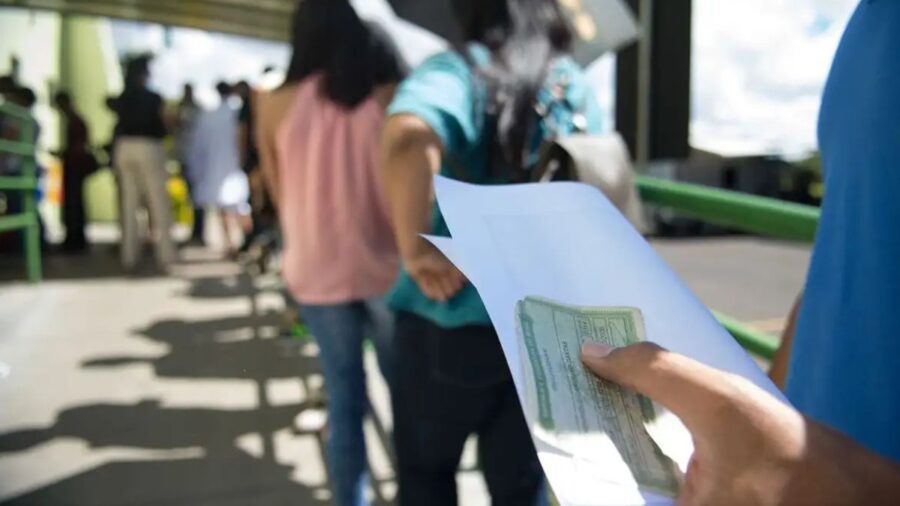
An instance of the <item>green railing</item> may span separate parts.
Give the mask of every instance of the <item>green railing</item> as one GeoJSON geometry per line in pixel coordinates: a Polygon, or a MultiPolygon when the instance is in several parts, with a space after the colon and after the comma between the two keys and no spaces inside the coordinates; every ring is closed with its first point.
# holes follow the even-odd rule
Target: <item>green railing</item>
{"type": "MultiPolygon", "coordinates": [[[[638,185],[641,195],[647,203],[707,222],[769,237],[809,243],[813,242],[820,212],[818,208],[774,199],[698,185],[671,181],[645,176],[639,176],[638,185]]],[[[759,356],[771,359],[778,347],[778,338],[751,328],[725,315],[714,313],[720,322],[746,350],[759,356]]]]}
{"type": "Polygon", "coordinates": [[[20,172],[14,175],[0,176],[0,191],[16,191],[22,193],[22,211],[18,214],[8,214],[0,215],[0,233],[15,230],[23,230],[23,249],[25,256],[28,280],[38,282],[42,278],[40,227],[35,196],[38,183],[36,166],[35,123],[28,111],[12,104],[2,103],[0,107],[0,116],[16,125],[19,135],[18,141],[4,140],[0,139],[0,160],[13,155],[20,159],[20,172]]]}

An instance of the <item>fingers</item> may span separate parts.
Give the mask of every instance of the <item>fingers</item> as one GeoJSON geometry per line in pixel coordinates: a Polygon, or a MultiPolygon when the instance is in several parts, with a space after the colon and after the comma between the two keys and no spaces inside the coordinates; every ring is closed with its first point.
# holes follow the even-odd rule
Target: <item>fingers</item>
{"type": "Polygon", "coordinates": [[[446,302],[458,293],[463,287],[465,283],[465,279],[459,271],[454,268],[452,271],[437,273],[430,272],[418,274],[415,278],[420,288],[426,296],[434,300],[442,302],[446,302]]]}
{"type": "Polygon", "coordinates": [[[421,291],[430,299],[441,302],[445,302],[447,298],[441,285],[434,276],[427,274],[421,274],[414,277],[421,291]]]}
{"type": "Polygon", "coordinates": [[[647,396],[667,408],[680,418],[691,431],[704,429],[714,420],[710,415],[719,412],[721,407],[729,402],[728,394],[732,379],[729,375],[681,355],[666,350],[652,343],[646,342],[615,349],[598,343],[586,343],[582,350],[582,361],[595,375],[647,396]]]}

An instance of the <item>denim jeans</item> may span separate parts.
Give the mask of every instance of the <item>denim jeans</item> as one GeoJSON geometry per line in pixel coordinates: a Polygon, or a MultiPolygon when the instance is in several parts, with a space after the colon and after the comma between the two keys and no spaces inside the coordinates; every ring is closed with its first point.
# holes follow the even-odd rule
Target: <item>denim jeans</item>
{"type": "Polygon", "coordinates": [[[390,354],[393,329],[393,315],[381,299],[330,305],[300,305],[300,313],[308,325],[319,347],[319,361],[323,371],[328,399],[329,434],[326,445],[326,453],[335,504],[339,506],[366,506],[365,490],[368,483],[367,460],[363,428],[363,421],[369,406],[363,362],[363,344],[366,337],[373,341],[382,375],[391,383],[392,365],[390,354]]]}
{"type": "Polygon", "coordinates": [[[394,350],[396,364],[393,396],[395,448],[398,462],[398,506],[457,506],[456,473],[466,439],[472,434],[477,434],[480,465],[494,506],[525,506],[546,504],[544,478],[497,335],[490,326],[470,326],[447,329],[407,312],[397,314],[394,350]]]}

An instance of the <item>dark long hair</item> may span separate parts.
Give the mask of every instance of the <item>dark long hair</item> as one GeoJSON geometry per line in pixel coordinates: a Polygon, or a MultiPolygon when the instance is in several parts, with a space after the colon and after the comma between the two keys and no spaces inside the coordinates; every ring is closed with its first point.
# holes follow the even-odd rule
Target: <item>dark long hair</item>
{"type": "Polygon", "coordinates": [[[296,83],[318,72],[323,73],[323,93],[329,98],[348,108],[354,108],[369,96],[377,85],[401,81],[406,68],[395,47],[383,30],[374,29],[362,21],[347,0],[301,0],[294,16],[292,40],[293,53],[284,84],[296,83]]]}
{"type": "Polygon", "coordinates": [[[146,54],[141,54],[128,59],[125,66],[125,86],[126,90],[132,91],[144,88],[147,80],[150,74],[150,64],[152,59],[150,55],[146,54]]]}
{"type": "Polygon", "coordinates": [[[490,51],[491,59],[487,66],[478,67],[478,74],[487,81],[489,93],[489,113],[495,125],[495,147],[505,163],[515,167],[522,167],[537,120],[534,110],[534,106],[537,95],[543,85],[553,59],[571,49],[572,37],[569,27],[556,0],[452,0],[466,42],[482,43],[490,51]]]}

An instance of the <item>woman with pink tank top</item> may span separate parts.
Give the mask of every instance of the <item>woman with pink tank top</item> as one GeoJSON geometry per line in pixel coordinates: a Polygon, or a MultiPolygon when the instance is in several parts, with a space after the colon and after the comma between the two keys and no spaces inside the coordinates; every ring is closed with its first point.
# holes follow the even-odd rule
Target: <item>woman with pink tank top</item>
{"type": "Polygon", "coordinates": [[[326,450],[335,504],[342,506],[366,506],[367,462],[362,422],[369,407],[363,363],[363,339],[372,338],[382,374],[390,381],[391,368],[390,353],[393,318],[382,298],[397,277],[399,262],[377,166],[380,136],[386,107],[405,68],[390,43],[381,32],[363,24],[347,0],[305,0],[300,3],[294,19],[293,56],[284,85],[259,100],[256,132],[263,172],[279,216],[284,244],[282,273],[289,289],[318,344],[328,398],[329,434],[326,450]]]}

